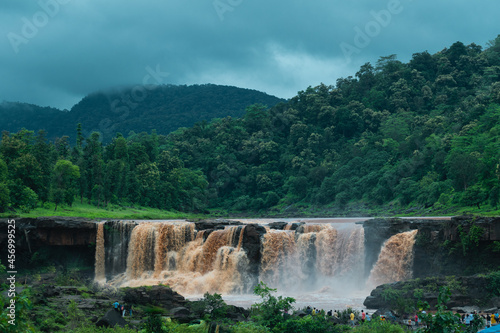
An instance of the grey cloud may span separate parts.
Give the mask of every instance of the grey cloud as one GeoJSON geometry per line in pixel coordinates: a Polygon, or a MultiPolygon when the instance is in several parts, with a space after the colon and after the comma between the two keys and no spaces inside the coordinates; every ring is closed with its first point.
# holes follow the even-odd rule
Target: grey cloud
{"type": "Polygon", "coordinates": [[[140,84],[147,74],[146,68],[158,66],[170,75],[162,83],[186,84],[197,83],[219,83],[256,89],[285,98],[291,97],[298,91],[319,83],[334,84],[339,76],[354,75],[360,65],[368,61],[375,63],[379,57],[393,53],[406,62],[413,53],[428,50],[433,54],[459,40],[467,44],[473,42],[483,45],[500,33],[500,25],[496,17],[500,7],[498,1],[488,0],[473,2],[462,0],[451,2],[424,0],[400,0],[401,11],[391,17],[390,21],[347,61],[340,47],[341,43],[355,45],[356,27],[363,29],[374,19],[373,12],[378,13],[395,0],[382,1],[358,0],[353,1],[325,0],[308,1],[218,0],[232,10],[217,13],[212,0],[152,0],[140,1],[55,0],[25,1],[5,0],[0,3],[0,33],[3,37],[0,41],[1,76],[0,81],[0,100],[21,101],[64,108],[69,108],[88,93],[121,85],[140,84]],[[61,1],[57,13],[50,18],[26,44],[19,44],[16,54],[7,35],[12,32],[21,35],[25,19],[32,20],[46,5],[61,1]]]}

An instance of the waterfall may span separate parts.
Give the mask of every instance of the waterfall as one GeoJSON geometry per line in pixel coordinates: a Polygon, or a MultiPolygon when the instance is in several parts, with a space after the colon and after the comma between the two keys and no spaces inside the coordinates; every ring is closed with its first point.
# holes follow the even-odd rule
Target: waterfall
{"type": "Polygon", "coordinates": [[[406,280],[412,277],[413,253],[413,248],[418,230],[415,230],[397,234],[388,239],[383,246],[376,263],[371,271],[367,284],[370,286],[375,286],[386,283],[390,283],[403,280],[406,280]]]}
{"type": "Polygon", "coordinates": [[[180,293],[189,294],[201,294],[206,292],[231,293],[249,293],[251,287],[250,278],[247,273],[249,262],[245,252],[242,248],[244,226],[228,226],[221,230],[204,230],[197,233],[194,223],[184,222],[171,223],[157,222],[144,222],[136,225],[133,229],[129,240],[126,273],[115,276],[111,283],[121,286],[131,286],[161,284],[168,285],[180,293]]]}
{"type": "Polygon", "coordinates": [[[98,226],[96,238],[96,242],[95,265],[95,278],[96,282],[102,283],[106,283],[105,272],[105,252],[104,229],[104,223],[98,223],[98,226]]]}
{"type": "Polygon", "coordinates": [[[272,287],[276,287],[279,285],[293,285],[295,281],[294,277],[303,275],[298,266],[297,268],[298,258],[296,254],[295,234],[294,232],[269,229],[262,242],[262,256],[260,268],[260,279],[272,287]]]}
{"type": "Polygon", "coordinates": [[[296,231],[284,230],[271,230],[265,234],[262,244],[262,259],[260,269],[260,279],[272,287],[288,291],[304,291],[321,288],[334,288],[340,285],[344,288],[354,288],[362,277],[364,261],[364,236],[363,229],[359,226],[351,225],[333,226],[329,224],[321,225],[302,225],[296,231]]]}
{"type": "MultiPolygon", "coordinates": [[[[289,223],[280,230],[273,229],[269,226],[255,224],[218,226],[214,229],[196,230],[196,224],[189,222],[153,222],[112,221],[99,224],[96,241],[96,279],[115,286],[168,285],[181,294],[198,295],[206,292],[230,294],[250,294],[257,281],[261,281],[283,293],[304,292],[326,290],[333,295],[342,295],[351,291],[364,289],[366,284],[364,272],[365,263],[364,230],[361,225],[350,223],[289,223]]],[[[405,279],[411,276],[412,248],[416,231],[394,236],[386,242],[370,277],[371,283],[382,283],[405,279]]]]}
{"type": "Polygon", "coordinates": [[[107,280],[126,271],[127,264],[128,250],[131,234],[137,223],[132,221],[109,221],[104,223],[104,241],[106,245],[105,250],[105,273],[107,280]]]}

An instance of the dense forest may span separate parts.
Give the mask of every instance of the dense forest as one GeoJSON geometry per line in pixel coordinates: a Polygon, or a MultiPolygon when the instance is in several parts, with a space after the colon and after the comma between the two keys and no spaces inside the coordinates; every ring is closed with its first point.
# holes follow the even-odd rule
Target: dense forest
{"type": "Polygon", "coordinates": [[[101,135],[101,141],[108,144],[117,132],[128,134],[131,130],[137,133],[144,132],[150,132],[154,129],[161,134],[167,134],[179,128],[193,126],[196,122],[229,116],[238,117],[243,115],[247,106],[256,103],[261,103],[272,107],[283,100],[255,90],[211,84],[203,85],[172,85],[138,86],[98,92],[88,95],[72,107],[70,111],[22,103],[5,102],[0,105],[0,130],[6,130],[10,132],[16,132],[24,128],[36,131],[43,129],[47,132],[48,139],[53,140],[58,137],[67,136],[74,136],[75,125],[81,122],[84,135],[88,136],[94,131],[98,131],[101,135]]]}
{"type": "Polygon", "coordinates": [[[16,133],[3,132],[0,147],[0,207],[4,210],[19,208],[28,210],[42,202],[52,201],[58,204],[70,204],[75,200],[85,200],[101,206],[109,203],[134,204],[185,211],[204,211],[210,208],[221,208],[234,212],[282,211],[294,206],[329,207],[339,213],[350,207],[400,207],[401,211],[422,207],[436,209],[453,206],[467,206],[496,208],[500,200],[500,36],[484,47],[458,42],[435,54],[424,52],[414,54],[408,63],[399,62],[395,55],[381,57],[376,64],[365,63],[353,77],[341,78],[332,86],[322,84],[300,92],[292,99],[269,108],[259,104],[249,106],[242,117],[227,117],[176,130],[165,136],[155,132],[114,136],[110,143],[103,145],[101,135],[96,132],[84,137],[81,126],[76,130],[76,145],[66,136],[52,142],[46,139],[47,133],[22,130],[16,133]]]}

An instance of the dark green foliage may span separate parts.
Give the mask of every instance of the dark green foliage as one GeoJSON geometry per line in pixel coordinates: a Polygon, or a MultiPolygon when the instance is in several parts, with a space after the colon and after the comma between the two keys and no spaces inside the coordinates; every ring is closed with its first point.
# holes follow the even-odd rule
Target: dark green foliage
{"type": "MultiPolygon", "coordinates": [[[[201,212],[214,208],[245,212],[296,211],[302,207],[314,208],[326,206],[336,212],[352,212],[355,207],[373,208],[381,205],[392,212],[443,213],[461,209],[496,210],[500,201],[500,173],[498,165],[500,158],[500,70],[499,38],[484,49],[474,44],[468,45],[458,42],[436,54],[416,53],[407,64],[397,60],[395,55],[384,56],[374,65],[366,64],[352,77],[338,79],[334,86],[321,85],[305,89],[289,100],[269,108],[238,97],[235,89],[220,89],[212,85],[187,87],[163,87],[151,92],[143,101],[152,107],[144,108],[125,103],[124,96],[132,97],[128,91],[92,95],[83,100],[66,116],[84,125],[77,127],[76,146],[71,148],[63,136],[55,143],[46,143],[45,134],[22,130],[14,134],[3,133],[0,145],[0,155],[7,168],[7,179],[1,180],[6,168],[0,164],[0,209],[31,209],[39,200],[71,203],[72,193],[98,206],[135,204],[170,210],[201,212]],[[180,128],[164,137],[178,122],[165,123],[159,120],[169,100],[176,110],[192,107],[195,95],[217,113],[218,119],[198,122],[189,128],[180,128]],[[56,159],[69,160],[80,169],[80,177],[69,193],[55,187],[50,198],[47,179],[51,179],[56,159]],[[246,103],[246,113],[230,113],[229,99],[246,103]],[[124,119],[119,129],[113,122],[103,122],[99,133],[82,134],[89,128],[99,128],[99,121],[124,119]],[[170,100],[175,91],[183,98],[170,100]]],[[[202,108],[193,108],[188,119],[196,113],[205,113],[202,108]]]]}
{"type": "Polygon", "coordinates": [[[193,312],[201,318],[206,315],[207,320],[212,321],[220,321],[224,319],[226,315],[227,311],[227,305],[223,300],[221,294],[214,293],[213,295],[207,292],[205,293],[203,298],[195,302],[192,302],[190,307],[193,312]]]}
{"type": "Polygon", "coordinates": [[[325,317],[320,315],[314,316],[309,315],[302,318],[294,317],[280,324],[277,330],[274,331],[281,332],[295,332],[299,333],[334,332],[342,332],[338,328],[334,326],[332,322],[327,321],[325,317]]]}
{"type": "Polygon", "coordinates": [[[491,291],[494,296],[500,296],[500,271],[495,272],[491,273],[488,276],[489,281],[488,285],[488,289],[491,291]]]}
{"type": "Polygon", "coordinates": [[[359,333],[402,333],[406,332],[400,325],[391,323],[392,322],[378,320],[378,318],[370,320],[370,322],[366,322],[362,325],[352,330],[352,332],[359,333]]]}
{"type": "Polygon", "coordinates": [[[149,313],[144,324],[143,323],[143,327],[146,333],[150,333],[163,332],[163,322],[160,314],[151,312],[152,313],[149,313]]]}
{"type": "Polygon", "coordinates": [[[425,333],[434,333],[451,332],[449,333],[468,332],[472,333],[478,332],[479,329],[484,326],[484,319],[475,313],[474,317],[469,327],[465,328],[465,324],[462,324],[460,314],[454,314],[453,312],[447,311],[446,303],[450,300],[451,290],[447,287],[443,287],[439,290],[437,310],[435,314],[427,314],[420,313],[419,317],[425,323],[426,327],[419,329],[418,332],[425,333]]]}
{"type": "Polygon", "coordinates": [[[52,194],[53,200],[56,204],[55,210],[57,209],[57,205],[63,203],[67,204],[71,206],[74,200],[76,192],[76,187],[77,181],[80,177],[79,167],[74,165],[70,161],[61,159],[57,161],[54,167],[53,173],[52,188],[52,194]]]}
{"type": "Polygon", "coordinates": [[[462,247],[463,254],[464,256],[472,254],[475,254],[479,245],[479,241],[485,232],[483,228],[474,224],[470,226],[469,231],[465,232],[462,226],[458,227],[460,239],[462,247]]]}
{"type": "Polygon", "coordinates": [[[242,116],[247,106],[256,103],[272,106],[284,100],[254,90],[209,84],[204,85],[178,86],[170,85],[156,86],[152,89],[140,87],[134,87],[112,91],[91,94],[82,99],[79,103],[72,107],[71,112],[21,103],[0,103],[0,119],[2,119],[2,130],[16,132],[20,130],[20,125],[31,130],[45,129],[50,139],[60,138],[74,135],[72,129],[77,123],[81,123],[81,133],[85,136],[89,135],[88,130],[95,129],[100,131],[105,142],[109,142],[118,131],[127,135],[130,131],[141,132],[149,132],[155,128],[159,133],[166,134],[182,127],[189,127],[198,122],[229,116],[238,117],[242,116]],[[137,88],[145,94],[138,97],[137,88]]]}
{"type": "MultiPolygon", "coordinates": [[[[0,331],[3,333],[21,333],[36,332],[30,320],[30,312],[32,308],[32,305],[30,300],[26,293],[16,294],[13,298],[8,298],[2,294],[0,297],[0,331]],[[15,317],[13,318],[9,316],[11,314],[9,306],[15,306],[15,317]],[[13,305],[10,304],[11,300],[13,300],[13,305]]],[[[2,287],[2,292],[4,291],[2,287]]]]}
{"type": "Polygon", "coordinates": [[[269,288],[262,280],[254,289],[254,294],[255,294],[261,297],[261,301],[252,305],[252,317],[255,322],[261,325],[268,327],[272,329],[277,326],[285,322],[285,317],[282,315],[287,311],[292,310],[292,305],[296,300],[290,297],[274,296],[272,293],[276,292],[276,289],[269,288]]]}

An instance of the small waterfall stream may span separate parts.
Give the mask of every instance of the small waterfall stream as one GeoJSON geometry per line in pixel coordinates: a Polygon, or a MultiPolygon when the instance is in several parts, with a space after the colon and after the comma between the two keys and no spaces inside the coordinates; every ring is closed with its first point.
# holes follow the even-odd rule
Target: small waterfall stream
{"type": "Polygon", "coordinates": [[[418,230],[415,230],[397,234],[388,239],[383,246],[377,261],[370,274],[367,284],[372,287],[382,284],[410,279],[412,276],[413,254],[413,248],[418,230]]]}

